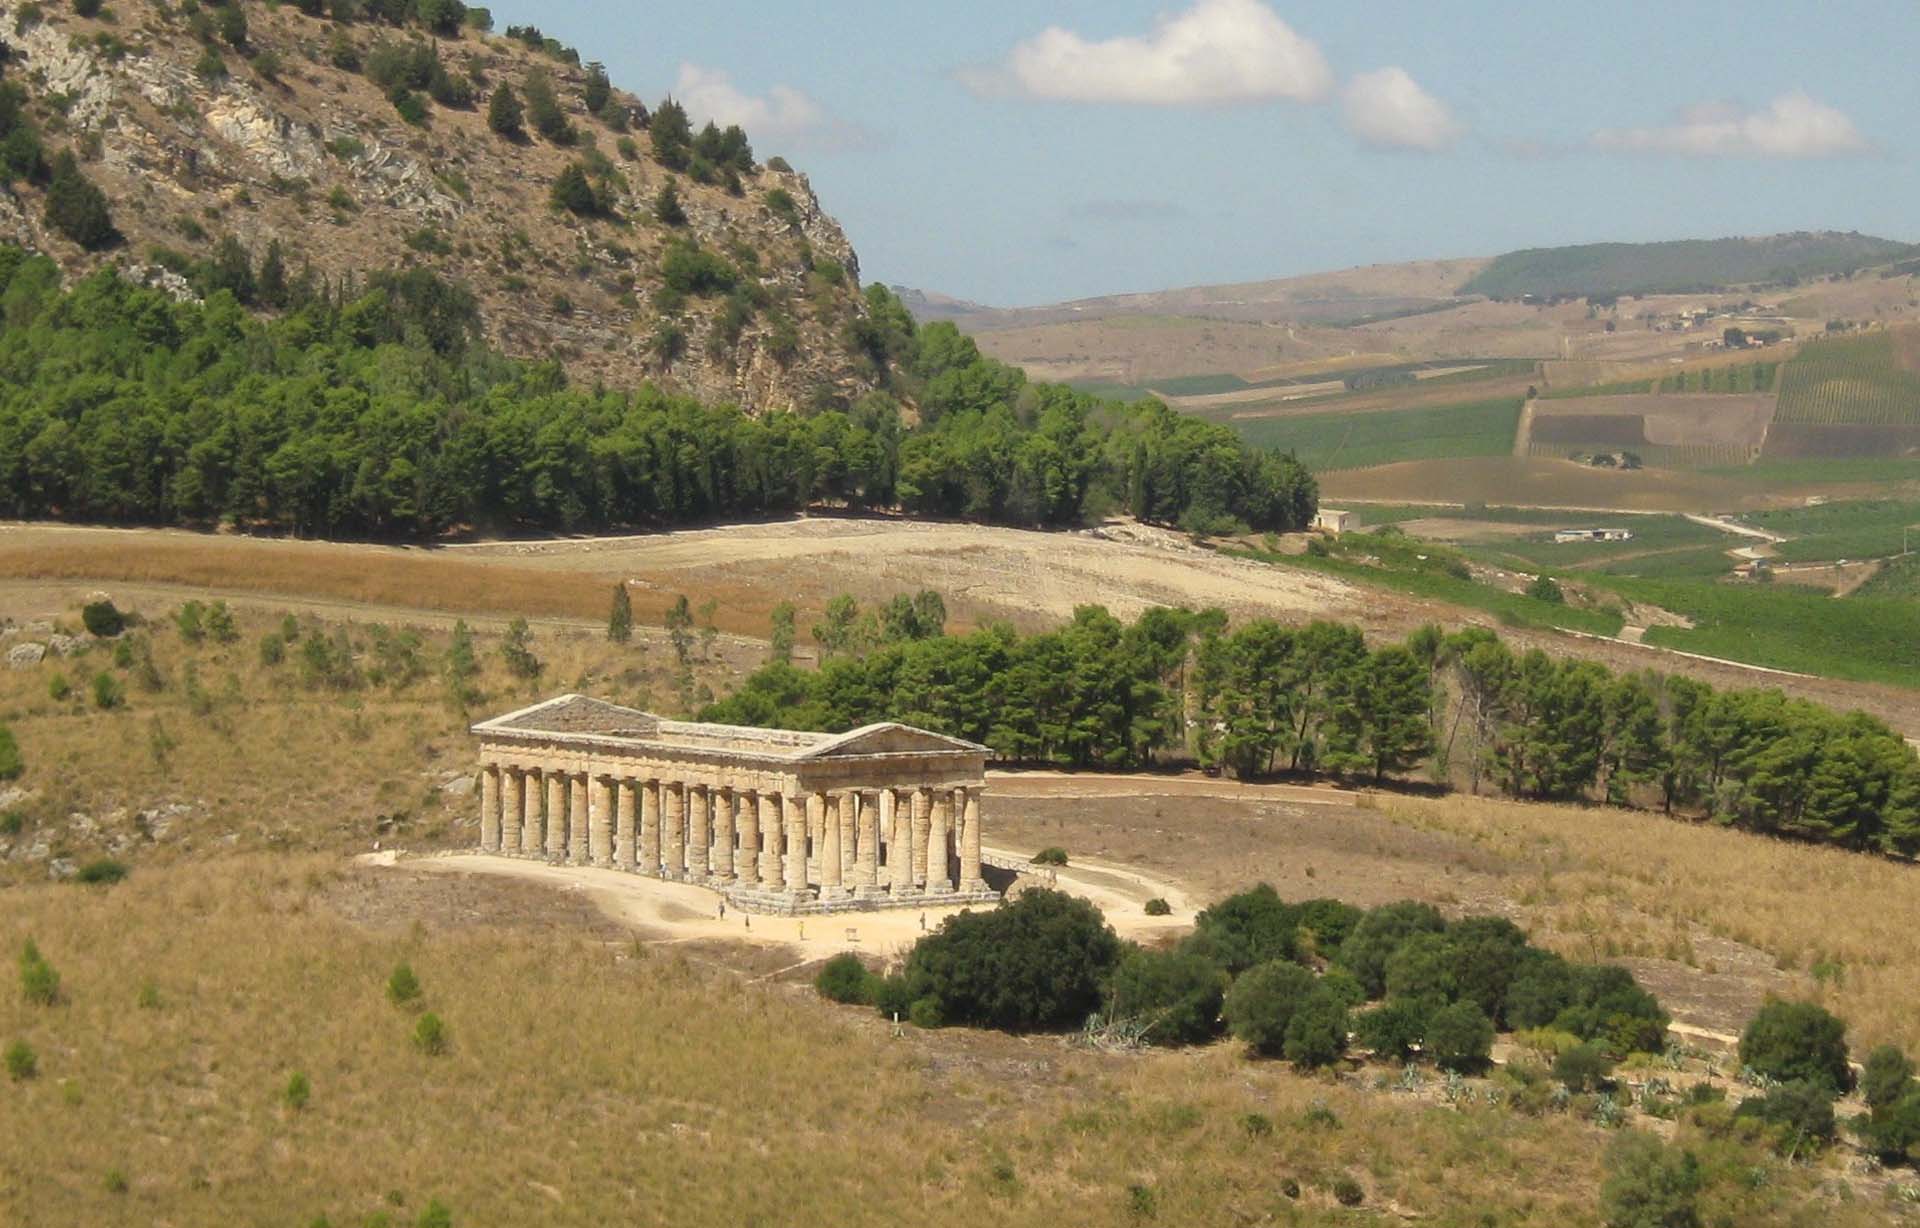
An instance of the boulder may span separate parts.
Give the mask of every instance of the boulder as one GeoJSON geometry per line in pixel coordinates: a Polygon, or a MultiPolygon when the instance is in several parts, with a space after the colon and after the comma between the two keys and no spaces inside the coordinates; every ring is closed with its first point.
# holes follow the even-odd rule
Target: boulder
{"type": "Polygon", "coordinates": [[[36,642],[24,642],[13,646],[6,652],[6,661],[8,668],[16,670],[30,668],[39,664],[46,657],[46,646],[36,642]]]}

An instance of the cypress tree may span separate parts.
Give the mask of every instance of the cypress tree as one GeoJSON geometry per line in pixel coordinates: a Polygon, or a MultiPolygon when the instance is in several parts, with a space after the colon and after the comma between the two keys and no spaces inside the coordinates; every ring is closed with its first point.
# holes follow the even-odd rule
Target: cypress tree
{"type": "Polygon", "coordinates": [[[626,584],[622,582],[615,585],[613,594],[607,634],[610,641],[617,643],[627,643],[631,637],[633,620],[631,602],[626,584]]]}
{"type": "Polygon", "coordinates": [[[503,84],[492,94],[488,109],[488,125],[494,133],[516,141],[524,135],[523,121],[524,111],[521,102],[510,86],[503,84]]]}

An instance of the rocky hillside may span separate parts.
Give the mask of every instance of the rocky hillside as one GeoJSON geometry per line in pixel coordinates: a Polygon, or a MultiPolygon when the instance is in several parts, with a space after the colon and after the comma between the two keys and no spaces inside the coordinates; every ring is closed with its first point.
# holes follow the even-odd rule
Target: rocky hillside
{"type": "Polygon", "coordinates": [[[856,256],[837,222],[824,214],[805,176],[736,142],[662,137],[650,108],[536,30],[487,33],[483,14],[447,0],[304,0],[300,3],[16,2],[0,2],[5,79],[25,94],[20,124],[38,134],[42,160],[8,156],[7,186],[0,188],[0,235],[52,255],[72,278],[104,263],[188,295],[258,277],[274,251],[276,280],[310,271],[322,286],[356,288],[372,272],[424,265],[475,293],[489,338],[510,354],[561,360],[578,382],[631,386],[644,380],[757,410],[848,400],[873,385],[872,368],[849,340],[862,309],[856,256]],[[47,198],[59,187],[58,160],[71,151],[80,175],[103,191],[116,234],[81,245],[51,221],[47,198]]]}

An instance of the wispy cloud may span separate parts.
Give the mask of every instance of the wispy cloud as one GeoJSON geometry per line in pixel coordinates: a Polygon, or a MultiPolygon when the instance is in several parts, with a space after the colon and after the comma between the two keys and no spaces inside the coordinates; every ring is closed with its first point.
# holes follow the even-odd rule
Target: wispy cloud
{"type": "Polygon", "coordinates": [[[1343,92],[1343,112],[1347,128],[1364,142],[1378,148],[1435,152],[1451,147],[1465,131],[1446,105],[1425,90],[1403,69],[1391,66],[1356,75],[1343,92]]]}
{"type": "Polygon", "coordinates": [[[1261,0],[1199,0],[1191,8],[1159,19],[1149,34],[1091,40],[1061,27],[1051,27],[1015,46],[1000,64],[962,71],[959,79],[976,94],[1064,101],[1176,105],[1243,103],[1277,99],[1316,102],[1331,92],[1334,77],[1318,45],[1297,33],[1261,0]]]}
{"type": "Polygon", "coordinates": [[[877,143],[873,132],[861,126],[835,117],[807,93],[781,83],[773,86],[763,94],[755,95],[739,89],[726,72],[683,61],[681,65],[674,93],[697,125],[711,120],[723,127],[737,123],[757,145],[788,148],[833,149],[863,148],[877,143]]]}
{"type": "Polygon", "coordinates": [[[1798,90],[1778,96],[1762,110],[1725,102],[1703,103],[1686,108],[1667,126],[1603,129],[1594,133],[1590,143],[1597,149],[1617,152],[1792,159],[1829,157],[1865,152],[1871,147],[1847,114],[1798,90]]]}

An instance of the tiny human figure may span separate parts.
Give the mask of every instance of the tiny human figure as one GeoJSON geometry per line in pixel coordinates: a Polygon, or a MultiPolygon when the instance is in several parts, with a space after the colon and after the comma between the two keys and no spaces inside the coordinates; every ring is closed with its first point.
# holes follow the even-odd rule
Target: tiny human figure
{"type": "Polygon", "coordinates": [[[750,930],[751,926],[751,919],[750,915],[744,915],[744,920],[745,928],[750,930]]]}
{"type": "Polygon", "coordinates": [[[804,920],[801,920],[798,924],[798,936],[800,940],[805,940],[805,931],[804,920]]]}
{"type": "Polygon", "coordinates": [[[922,932],[925,932],[927,928],[926,915],[923,911],[919,916],[919,927],[922,932]]]}
{"type": "Polygon", "coordinates": [[[718,918],[723,921],[725,917],[725,903],[723,899],[718,905],[718,918]]]}

